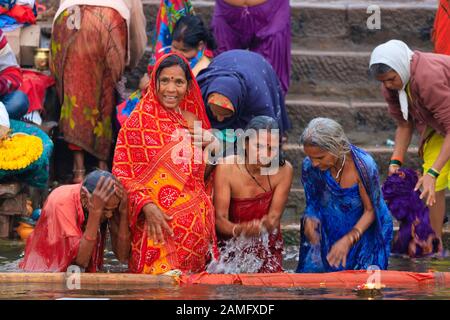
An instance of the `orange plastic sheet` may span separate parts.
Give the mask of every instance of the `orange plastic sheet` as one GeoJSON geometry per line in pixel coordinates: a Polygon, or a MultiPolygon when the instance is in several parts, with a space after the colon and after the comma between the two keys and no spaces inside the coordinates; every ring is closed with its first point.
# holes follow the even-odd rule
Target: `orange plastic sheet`
{"type": "Polygon", "coordinates": [[[345,271],[330,273],[301,273],[297,274],[281,273],[253,274],[213,274],[203,273],[186,276],[182,276],[179,280],[181,285],[192,285],[196,284],[217,285],[236,285],[253,286],[276,287],[304,287],[315,288],[332,287],[343,288],[350,287],[354,288],[368,283],[381,284],[382,287],[395,287],[402,288],[421,285],[432,285],[450,287],[450,272],[439,272],[419,273],[399,271],[369,271],[362,270],[358,271],[345,271]]]}

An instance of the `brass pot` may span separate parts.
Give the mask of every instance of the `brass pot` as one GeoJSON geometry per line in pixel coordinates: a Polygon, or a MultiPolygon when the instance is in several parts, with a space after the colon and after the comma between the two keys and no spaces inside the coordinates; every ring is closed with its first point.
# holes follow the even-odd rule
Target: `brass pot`
{"type": "Polygon", "coordinates": [[[35,51],[36,53],[34,57],[34,64],[36,69],[40,71],[44,71],[49,69],[49,54],[50,52],[48,48],[37,48],[35,51]]]}

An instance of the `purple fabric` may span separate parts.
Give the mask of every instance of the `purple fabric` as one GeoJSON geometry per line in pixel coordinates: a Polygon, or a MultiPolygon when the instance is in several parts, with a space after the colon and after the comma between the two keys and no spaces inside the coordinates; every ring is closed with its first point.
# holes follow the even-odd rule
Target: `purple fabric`
{"type": "Polygon", "coordinates": [[[225,51],[236,49],[247,49],[261,54],[269,61],[280,79],[283,91],[286,95],[289,87],[291,59],[291,40],[290,7],[289,0],[268,0],[263,4],[251,7],[238,7],[232,6],[221,0],[216,0],[214,15],[212,21],[212,27],[218,46],[215,52],[216,56],[225,51]]]}
{"type": "Polygon", "coordinates": [[[420,198],[420,191],[413,191],[418,179],[417,173],[414,170],[403,168],[399,170],[399,174],[395,174],[388,177],[382,188],[383,195],[393,216],[400,222],[400,228],[398,233],[394,240],[392,252],[402,254],[408,254],[413,257],[418,257],[423,255],[423,250],[426,246],[434,252],[437,252],[438,246],[437,239],[434,232],[431,227],[428,208],[420,198]]]}

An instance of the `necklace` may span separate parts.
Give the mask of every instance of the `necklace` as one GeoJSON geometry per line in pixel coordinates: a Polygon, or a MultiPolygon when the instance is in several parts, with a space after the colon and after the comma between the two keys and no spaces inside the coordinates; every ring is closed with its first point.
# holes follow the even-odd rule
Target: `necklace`
{"type": "MultiPolygon", "coordinates": [[[[267,192],[267,190],[258,182],[256,178],[252,175],[247,167],[247,164],[244,165],[247,172],[255,182],[258,186],[264,190],[264,192],[267,192]]],[[[270,183],[270,178],[269,180],[269,185],[270,183]]]]}
{"type": "Polygon", "coordinates": [[[337,179],[335,180],[338,180],[342,170],[343,170],[345,164],[346,158],[346,154],[344,154],[343,162],[342,163],[341,167],[337,173],[335,178],[337,179]]]}

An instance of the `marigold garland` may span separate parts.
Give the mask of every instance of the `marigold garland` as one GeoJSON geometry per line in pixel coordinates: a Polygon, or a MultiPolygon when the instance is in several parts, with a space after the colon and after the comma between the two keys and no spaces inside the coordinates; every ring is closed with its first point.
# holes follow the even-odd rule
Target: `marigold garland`
{"type": "Polygon", "coordinates": [[[38,137],[30,135],[17,135],[0,141],[0,170],[20,170],[25,168],[35,161],[39,159],[43,152],[43,145],[42,140],[38,137]]]}

